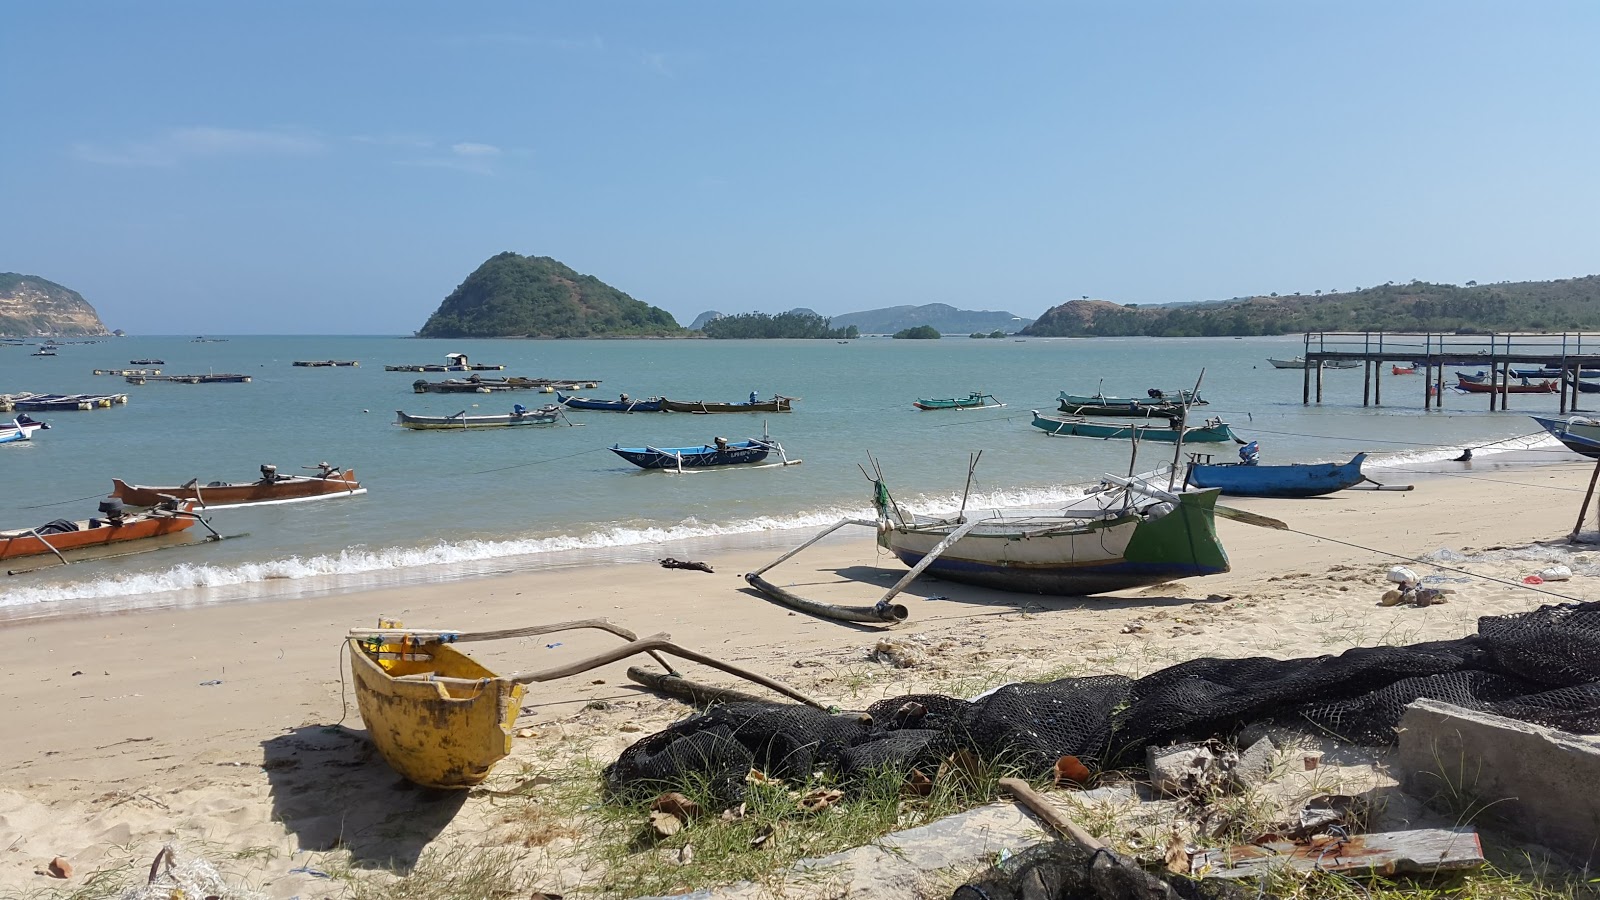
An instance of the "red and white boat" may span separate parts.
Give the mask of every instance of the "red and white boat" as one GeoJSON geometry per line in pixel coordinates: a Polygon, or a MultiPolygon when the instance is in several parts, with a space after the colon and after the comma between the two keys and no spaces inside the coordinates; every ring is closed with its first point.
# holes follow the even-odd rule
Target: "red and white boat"
{"type": "Polygon", "coordinates": [[[58,555],[66,552],[158,537],[189,529],[200,519],[188,501],[171,501],[147,510],[130,512],[114,501],[106,501],[101,503],[100,516],[80,521],[60,519],[32,528],[0,531],[0,560],[48,554],[58,555]]]}
{"type": "Polygon", "coordinates": [[[305,467],[316,472],[311,475],[280,475],[273,465],[261,465],[262,476],[258,481],[233,483],[215,481],[201,486],[197,479],[180,486],[149,486],[129,484],[119,479],[114,479],[113,497],[131,505],[144,506],[158,504],[165,496],[190,500],[207,509],[300,502],[363,494],[367,491],[357,481],[353,470],[343,470],[323,463],[316,467],[305,467]]]}

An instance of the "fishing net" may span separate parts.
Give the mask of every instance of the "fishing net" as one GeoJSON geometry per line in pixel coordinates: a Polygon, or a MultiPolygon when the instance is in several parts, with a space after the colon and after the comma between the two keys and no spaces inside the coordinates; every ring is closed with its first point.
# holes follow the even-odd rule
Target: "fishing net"
{"type": "Polygon", "coordinates": [[[1390,745],[1407,703],[1426,698],[1586,735],[1600,733],[1600,606],[1599,602],[1545,607],[1521,614],[1480,618],[1477,633],[1457,640],[1353,649],[1337,656],[1283,660],[1202,658],[1172,666],[1139,679],[1102,676],[1008,685],[971,701],[939,695],[911,695],[880,701],[862,713],[828,714],[805,706],[747,703],[715,707],[629,746],[606,771],[607,784],[617,794],[640,796],[701,784],[730,804],[741,800],[750,768],[772,777],[801,779],[821,770],[847,783],[870,772],[929,769],[961,750],[1042,778],[1060,756],[1073,755],[1094,768],[1139,766],[1146,746],[1230,736],[1245,725],[1267,723],[1310,728],[1353,743],[1390,745]]]}

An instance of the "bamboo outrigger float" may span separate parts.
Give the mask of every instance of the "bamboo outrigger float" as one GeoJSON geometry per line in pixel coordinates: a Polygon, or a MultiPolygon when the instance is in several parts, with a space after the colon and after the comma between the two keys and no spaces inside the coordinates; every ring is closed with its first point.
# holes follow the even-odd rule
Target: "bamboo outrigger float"
{"type": "Polygon", "coordinates": [[[497,762],[508,755],[526,686],[571,676],[642,653],[650,655],[672,675],[677,674],[661,655],[666,654],[716,668],[818,709],[828,707],[791,687],[742,668],[678,646],[664,633],[642,638],[604,619],[588,619],[547,625],[474,633],[440,630],[406,629],[393,622],[382,622],[377,629],[351,629],[346,640],[359,711],[378,752],[393,769],[411,782],[431,788],[464,789],[483,782],[497,762]],[[454,648],[454,644],[535,636],[579,629],[598,629],[614,634],[628,643],[548,669],[500,676],[454,648]]]}

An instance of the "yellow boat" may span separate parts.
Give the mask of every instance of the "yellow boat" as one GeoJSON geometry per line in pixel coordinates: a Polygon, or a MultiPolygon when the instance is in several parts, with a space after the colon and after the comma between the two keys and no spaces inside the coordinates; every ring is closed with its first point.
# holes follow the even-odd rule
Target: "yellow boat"
{"type": "Polygon", "coordinates": [[[729,672],[812,706],[825,709],[824,705],[778,682],[672,644],[665,633],[639,639],[633,633],[600,619],[491,632],[465,633],[453,631],[405,629],[393,622],[380,622],[379,629],[352,629],[347,637],[351,673],[359,711],[377,751],[394,770],[411,782],[430,788],[463,789],[479,785],[512,749],[512,735],[527,683],[553,680],[593,669],[638,653],[649,653],[672,674],[676,674],[659,654],[663,652],[729,672]],[[497,675],[454,647],[456,643],[530,636],[582,628],[607,630],[629,642],[624,645],[550,669],[525,674],[497,675]]]}
{"type": "Polygon", "coordinates": [[[381,637],[349,639],[350,668],[360,714],[380,755],[404,778],[422,786],[438,788],[469,788],[482,782],[496,763],[511,752],[512,734],[525,686],[498,676],[465,654],[444,643],[420,644],[405,636],[393,640],[381,637]]]}

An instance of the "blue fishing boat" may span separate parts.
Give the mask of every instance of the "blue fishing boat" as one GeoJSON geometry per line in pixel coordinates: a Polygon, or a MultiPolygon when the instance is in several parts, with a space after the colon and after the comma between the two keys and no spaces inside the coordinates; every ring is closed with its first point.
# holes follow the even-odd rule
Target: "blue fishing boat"
{"type": "Polygon", "coordinates": [[[629,398],[625,393],[617,400],[598,400],[587,398],[569,396],[557,391],[556,396],[559,403],[570,408],[598,411],[635,412],[659,412],[664,410],[664,402],[662,398],[656,397],[640,400],[629,398]]]}
{"type": "Polygon", "coordinates": [[[25,441],[31,440],[33,433],[39,430],[50,429],[49,425],[43,422],[32,419],[24,414],[6,423],[0,423],[0,444],[25,441]]]}
{"type": "MultiPolygon", "coordinates": [[[[1578,380],[1575,386],[1579,391],[1585,393],[1600,393],[1600,383],[1592,382],[1585,380],[1578,380]]],[[[1565,381],[1570,387],[1574,384],[1573,379],[1566,377],[1565,381]]],[[[1586,379],[1587,375],[1580,378],[1586,379]]]]}
{"type": "Polygon", "coordinates": [[[1600,420],[1586,416],[1575,415],[1565,418],[1532,415],[1531,417],[1547,431],[1569,449],[1587,457],[1600,459],[1600,420]]]}
{"type": "MultiPolygon", "coordinates": [[[[1178,440],[1180,432],[1177,422],[1161,419],[1161,424],[1145,423],[1105,423],[1093,422],[1079,416],[1046,416],[1033,409],[1033,420],[1031,424],[1053,436],[1075,436],[1107,439],[1111,438],[1132,439],[1172,443],[1178,440]]],[[[1230,440],[1241,444],[1246,443],[1234,434],[1226,423],[1219,419],[1209,419],[1203,425],[1181,429],[1182,439],[1185,443],[1225,442],[1230,440]]]]}
{"type": "Polygon", "coordinates": [[[626,448],[615,445],[607,449],[642,469],[655,469],[681,472],[686,469],[717,467],[763,463],[774,452],[778,454],[782,465],[799,464],[801,460],[789,460],[778,443],[767,438],[731,442],[719,437],[711,444],[694,447],[658,447],[626,448]]]}
{"type": "Polygon", "coordinates": [[[1258,465],[1258,443],[1252,442],[1240,448],[1241,462],[1217,464],[1190,463],[1186,483],[1199,488],[1220,488],[1225,496],[1299,498],[1325,495],[1349,488],[1368,480],[1361,470],[1366,454],[1358,453],[1349,462],[1341,464],[1326,463],[1314,464],[1258,465]]]}

